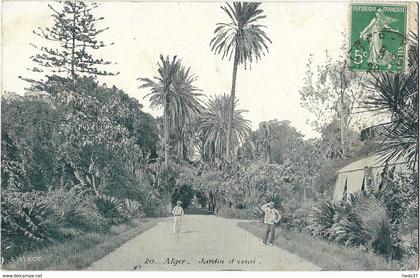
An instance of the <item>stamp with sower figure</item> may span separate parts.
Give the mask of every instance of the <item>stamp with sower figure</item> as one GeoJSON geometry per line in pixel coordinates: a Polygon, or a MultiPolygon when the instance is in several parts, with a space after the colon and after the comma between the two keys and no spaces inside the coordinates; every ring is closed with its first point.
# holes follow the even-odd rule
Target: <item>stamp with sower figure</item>
{"type": "Polygon", "coordinates": [[[369,3],[357,4],[352,2],[351,7],[351,30],[350,39],[351,43],[350,56],[350,66],[353,71],[377,71],[400,72],[404,71],[405,67],[406,39],[407,6],[403,4],[391,4],[369,3]]]}

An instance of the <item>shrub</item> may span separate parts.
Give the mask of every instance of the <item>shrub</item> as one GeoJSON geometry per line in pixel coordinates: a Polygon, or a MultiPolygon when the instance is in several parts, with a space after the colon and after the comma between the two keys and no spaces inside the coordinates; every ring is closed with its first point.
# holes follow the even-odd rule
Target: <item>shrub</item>
{"type": "Polygon", "coordinates": [[[194,192],[191,185],[182,185],[182,186],[175,188],[174,192],[173,192],[171,197],[172,205],[176,205],[175,204],[178,200],[182,202],[182,207],[184,208],[188,207],[191,203],[191,199],[192,200],[194,196],[194,192]]]}
{"type": "Polygon", "coordinates": [[[284,224],[287,229],[300,232],[306,229],[309,224],[309,218],[308,216],[315,204],[310,200],[308,199],[301,202],[296,202],[294,207],[289,206],[285,206],[284,212],[280,212],[282,216],[280,223],[284,224]]]}
{"type": "Polygon", "coordinates": [[[308,221],[309,225],[308,224],[307,228],[311,233],[312,235],[321,237],[326,239],[330,239],[332,237],[332,233],[331,229],[335,222],[335,217],[338,213],[337,209],[337,205],[330,201],[322,202],[313,208],[308,221]]]}
{"type": "Polygon", "coordinates": [[[169,195],[157,196],[158,195],[151,193],[153,194],[149,194],[148,198],[144,200],[143,206],[143,210],[146,217],[167,217],[171,215],[171,199],[169,195]]]}
{"type": "Polygon", "coordinates": [[[139,216],[143,216],[142,207],[140,203],[134,200],[128,199],[121,200],[111,196],[103,195],[95,196],[95,204],[97,209],[101,216],[105,218],[109,224],[118,224],[126,221],[134,217],[139,216]]]}
{"type": "Polygon", "coordinates": [[[144,216],[144,214],[142,210],[142,207],[140,203],[134,200],[126,199],[124,199],[121,203],[122,205],[120,209],[121,213],[122,216],[123,214],[123,218],[127,220],[136,216],[144,216]]]}
{"type": "Polygon", "coordinates": [[[55,210],[38,196],[32,196],[28,193],[21,193],[9,191],[2,193],[1,215],[2,257],[7,259],[23,252],[54,241],[60,239],[60,229],[59,216],[55,210]]]}
{"type": "Polygon", "coordinates": [[[264,211],[259,207],[256,207],[253,211],[253,215],[255,219],[263,219],[264,215],[264,211]]]}
{"type": "Polygon", "coordinates": [[[395,232],[394,228],[391,224],[385,208],[381,203],[372,196],[368,197],[363,193],[350,194],[348,201],[341,201],[334,203],[328,201],[320,204],[314,208],[310,216],[308,229],[312,234],[328,240],[335,241],[346,246],[362,247],[371,250],[376,253],[394,259],[402,259],[402,253],[401,243],[395,232]]]}
{"type": "Polygon", "coordinates": [[[83,233],[78,229],[74,227],[81,225],[79,224],[82,218],[76,209],[69,209],[58,215],[58,222],[62,228],[61,231],[65,237],[73,237],[77,235],[83,233]]]}
{"type": "MultiPolygon", "coordinates": [[[[317,239],[306,233],[302,233],[294,231],[289,231],[283,228],[280,232],[276,232],[275,237],[274,244],[290,252],[300,256],[304,259],[311,262],[320,267],[325,271],[381,271],[413,270],[417,269],[417,261],[413,257],[404,263],[402,268],[400,262],[387,260],[386,258],[377,255],[372,252],[367,252],[355,247],[346,247],[340,244],[322,239],[317,239]]],[[[263,226],[253,222],[239,222],[238,226],[245,229],[257,236],[261,236],[263,232],[263,226]]]]}
{"type": "Polygon", "coordinates": [[[59,218],[58,220],[66,237],[71,237],[86,231],[90,231],[102,226],[104,222],[104,220],[92,205],[92,196],[87,193],[88,192],[80,187],[76,186],[69,189],[63,187],[48,190],[43,198],[52,207],[57,211],[59,218]]]}
{"type": "Polygon", "coordinates": [[[104,218],[108,220],[110,224],[116,224],[120,222],[122,222],[123,216],[121,215],[122,203],[120,200],[114,197],[105,195],[100,195],[96,196],[95,201],[96,207],[98,211],[104,218]]]}
{"type": "Polygon", "coordinates": [[[254,210],[250,209],[238,209],[226,207],[222,207],[218,209],[217,214],[218,215],[227,218],[239,219],[248,220],[255,219],[254,210]]]}
{"type": "Polygon", "coordinates": [[[385,205],[389,214],[392,223],[406,227],[410,219],[418,219],[418,203],[419,187],[415,172],[413,176],[411,176],[407,173],[401,172],[395,172],[395,169],[388,170],[384,168],[383,177],[380,186],[382,189],[375,194],[378,199],[385,205]]]}
{"type": "Polygon", "coordinates": [[[374,198],[364,198],[364,200],[356,204],[355,213],[360,220],[362,232],[360,234],[365,234],[368,247],[369,245],[376,254],[383,254],[395,258],[399,256],[394,253],[394,240],[392,234],[392,227],[385,208],[374,198]]]}
{"type": "Polygon", "coordinates": [[[6,261],[27,251],[39,248],[58,241],[69,239],[88,231],[106,231],[110,225],[123,222],[133,217],[142,215],[142,206],[138,202],[127,199],[122,201],[105,195],[95,197],[88,194],[79,188],[75,187],[68,190],[64,188],[52,189],[46,192],[34,191],[24,193],[6,189],[2,193],[1,216],[2,256],[6,261]]]}

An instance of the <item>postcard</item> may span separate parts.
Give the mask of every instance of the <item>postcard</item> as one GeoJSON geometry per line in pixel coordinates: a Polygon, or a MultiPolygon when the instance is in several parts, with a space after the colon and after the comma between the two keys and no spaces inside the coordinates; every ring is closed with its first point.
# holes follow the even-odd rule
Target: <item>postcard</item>
{"type": "Polygon", "coordinates": [[[131,1],[54,1],[4,0],[2,5],[1,194],[1,267],[6,275],[15,271],[315,271],[418,271],[418,159],[419,96],[418,77],[418,3],[385,1],[319,2],[157,2],[131,1]]]}

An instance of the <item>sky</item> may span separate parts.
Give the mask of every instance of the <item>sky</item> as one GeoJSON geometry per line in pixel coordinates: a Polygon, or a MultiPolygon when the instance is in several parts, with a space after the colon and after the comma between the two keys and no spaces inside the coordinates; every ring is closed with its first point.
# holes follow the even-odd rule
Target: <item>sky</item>
{"type": "MultiPolygon", "coordinates": [[[[208,97],[218,94],[230,93],[233,62],[212,53],[209,45],[216,23],[228,21],[227,16],[220,7],[224,3],[216,2],[116,2],[107,1],[95,10],[94,14],[106,18],[97,25],[110,28],[99,37],[106,42],[115,44],[98,51],[95,55],[117,63],[103,68],[120,74],[116,76],[100,77],[100,82],[110,86],[114,85],[138,100],[144,106],[143,110],[155,116],[161,115],[162,111],[150,109],[147,99],[142,98],[148,93],[147,89],[139,89],[138,77],[152,77],[156,75],[159,55],[176,55],[181,58],[184,65],[189,66],[198,78],[195,85],[208,97]]],[[[299,91],[302,87],[309,55],[314,55],[314,64],[321,64],[325,59],[326,50],[333,57],[340,55],[340,47],[345,39],[343,32],[348,29],[348,3],[342,2],[265,2],[261,6],[267,16],[261,23],[267,26],[266,31],[272,42],[269,47],[269,53],[249,69],[239,68],[238,73],[236,94],[239,100],[239,107],[249,111],[243,115],[252,122],[253,129],[257,129],[260,122],[276,119],[280,121],[289,120],[293,126],[307,138],[320,136],[307,121],[312,116],[300,104],[299,91]]],[[[2,2],[2,92],[15,92],[22,95],[27,84],[17,76],[32,76],[27,69],[36,66],[29,57],[37,52],[30,44],[45,45],[47,44],[31,32],[35,29],[52,26],[51,12],[46,1],[15,1],[7,0],[2,2]]]]}

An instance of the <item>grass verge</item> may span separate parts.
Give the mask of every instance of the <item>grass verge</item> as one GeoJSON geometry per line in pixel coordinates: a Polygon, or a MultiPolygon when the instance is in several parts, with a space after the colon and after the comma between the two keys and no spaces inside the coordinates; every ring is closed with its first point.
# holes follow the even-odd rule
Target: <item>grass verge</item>
{"type": "Polygon", "coordinates": [[[15,260],[7,264],[3,265],[3,269],[8,270],[82,270],[111,252],[131,239],[154,226],[157,221],[149,219],[137,219],[129,222],[111,227],[109,231],[98,233],[94,232],[81,235],[67,241],[49,246],[38,250],[29,252],[21,256],[15,260]]]}
{"type": "MultiPolygon", "coordinates": [[[[273,244],[294,254],[298,255],[306,260],[311,262],[320,267],[326,271],[374,271],[385,270],[398,271],[402,269],[397,262],[388,262],[383,258],[369,252],[364,252],[358,249],[345,247],[323,240],[315,238],[307,234],[277,228],[273,244]]],[[[238,226],[260,237],[263,233],[263,225],[259,222],[239,222],[238,226]]]]}

